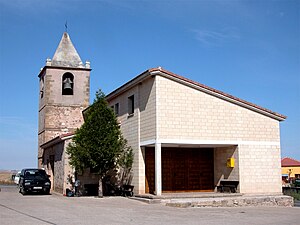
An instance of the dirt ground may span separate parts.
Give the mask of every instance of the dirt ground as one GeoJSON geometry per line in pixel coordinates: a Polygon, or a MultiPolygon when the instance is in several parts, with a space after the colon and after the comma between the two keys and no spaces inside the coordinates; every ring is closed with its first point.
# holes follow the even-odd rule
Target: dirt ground
{"type": "Polygon", "coordinates": [[[11,180],[13,174],[15,174],[14,172],[10,171],[0,171],[0,184],[11,184],[15,183],[11,180]]]}

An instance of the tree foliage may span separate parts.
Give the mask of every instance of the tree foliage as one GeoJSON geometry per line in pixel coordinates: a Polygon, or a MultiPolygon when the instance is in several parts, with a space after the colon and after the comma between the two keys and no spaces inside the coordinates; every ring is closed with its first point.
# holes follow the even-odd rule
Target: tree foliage
{"type": "MultiPolygon", "coordinates": [[[[120,164],[121,167],[125,166],[131,169],[133,159],[132,148],[127,146],[127,142],[122,135],[115,115],[112,109],[108,105],[107,101],[105,99],[105,94],[100,90],[96,92],[96,97],[93,103],[84,113],[85,122],[75,133],[72,143],[68,146],[67,151],[69,155],[69,163],[78,171],[82,171],[87,168],[91,168],[95,173],[99,174],[99,185],[102,188],[101,182],[105,175],[111,170],[115,168],[120,164]]],[[[99,186],[99,191],[102,191],[99,186]]]]}
{"type": "Polygon", "coordinates": [[[130,172],[131,172],[133,162],[134,158],[133,150],[132,148],[127,146],[127,142],[125,138],[122,144],[124,146],[122,147],[123,151],[120,156],[118,160],[118,164],[120,171],[120,184],[122,185],[126,184],[126,185],[130,184],[131,180],[130,172]]]}

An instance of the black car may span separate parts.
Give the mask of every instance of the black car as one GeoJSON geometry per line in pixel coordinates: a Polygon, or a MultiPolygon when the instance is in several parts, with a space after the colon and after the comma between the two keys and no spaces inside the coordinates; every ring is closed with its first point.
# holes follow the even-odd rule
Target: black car
{"type": "Polygon", "coordinates": [[[19,192],[23,194],[23,195],[29,192],[41,192],[45,194],[49,194],[50,193],[51,183],[49,179],[49,177],[43,169],[23,169],[21,172],[20,176],[19,185],[19,192]]]}

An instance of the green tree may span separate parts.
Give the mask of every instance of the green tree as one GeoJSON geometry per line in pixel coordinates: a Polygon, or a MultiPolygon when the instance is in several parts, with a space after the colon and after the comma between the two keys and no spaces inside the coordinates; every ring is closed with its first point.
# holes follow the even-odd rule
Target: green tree
{"type": "Polygon", "coordinates": [[[130,184],[131,180],[131,171],[134,158],[133,150],[131,147],[127,146],[127,140],[125,139],[123,139],[122,144],[122,148],[123,150],[118,160],[118,163],[120,175],[120,185],[126,185],[130,184]]]}
{"type": "Polygon", "coordinates": [[[85,111],[84,116],[85,120],[83,125],[75,132],[72,143],[68,146],[67,151],[69,155],[69,164],[74,167],[76,171],[82,171],[87,168],[90,168],[99,175],[99,181],[98,196],[102,198],[103,194],[102,180],[110,170],[117,168],[119,163],[121,167],[124,167],[124,162],[126,162],[126,168],[131,168],[132,162],[131,158],[133,158],[131,147],[128,147],[126,141],[122,135],[115,115],[112,109],[108,105],[107,101],[105,99],[105,95],[101,90],[97,90],[96,97],[92,105],[85,111]]]}

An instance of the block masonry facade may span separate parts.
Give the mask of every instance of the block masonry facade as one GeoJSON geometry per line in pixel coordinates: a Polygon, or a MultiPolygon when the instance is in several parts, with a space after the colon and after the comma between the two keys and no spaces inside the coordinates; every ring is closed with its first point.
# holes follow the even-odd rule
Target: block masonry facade
{"type": "MultiPolygon", "coordinates": [[[[119,119],[124,136],[135,150],[135,159],[133,168],[134,174],[133,184],[137,187],[137,193],[145,193],[145,147],[161,145],[157,148],[176,146],[178,148],[183,147],[196,148],[201,152],[201,148],[210,147],[214,149],[214,185],[217,186],[220,180],[225,178],[239,181],[239,192],[244,193],[281,193],[280,162],[280,145],[279,122],[285,118],[280,115],[272,114],[268,111],[252,109],[230,99],[224,99],[224,96],[219,96],[215,93],[209,93],[198,86],[187,82],[183,79],[169,75],[170,72],[159,69],[145,72],[143,80],[138,77],[124,86],[107,96],[108,101],[112,107],[119,103],[119,119]],[[128,97],[134,95],[135,110],[133,115],[128,115],[128,97]],[[230,157],[236,158],[236,166],[232,169],[227,168],[226,160],[230,157]]],[[[156,179],[162,179],[158,173],[156,179]]],[[[158,172],[162,168],[155,168],[158,172]]],[[[158,180],[157,187],[161,185],[158,180]]],[[[163,190],[155,190],[159,193],[163,190]]]]}

